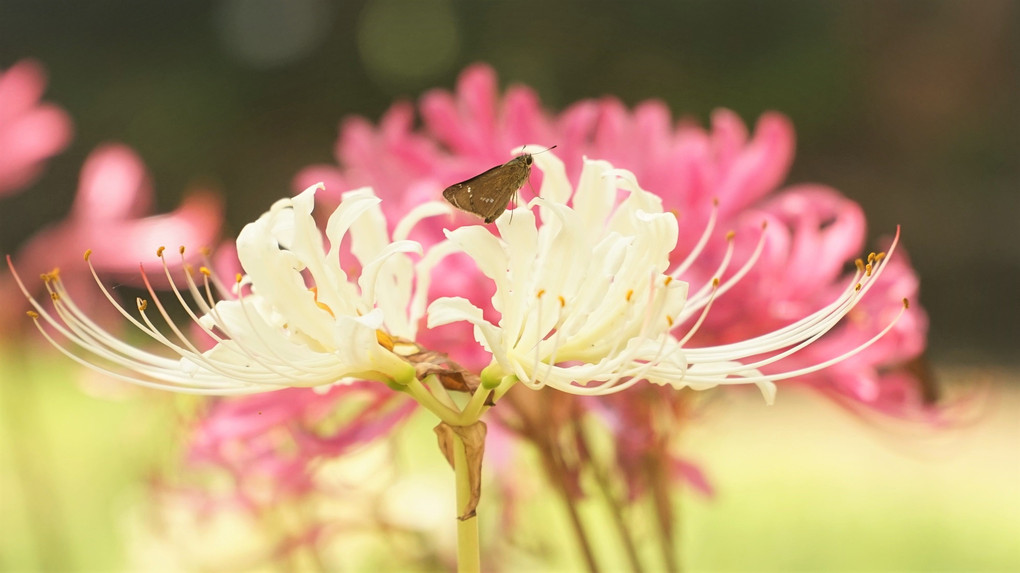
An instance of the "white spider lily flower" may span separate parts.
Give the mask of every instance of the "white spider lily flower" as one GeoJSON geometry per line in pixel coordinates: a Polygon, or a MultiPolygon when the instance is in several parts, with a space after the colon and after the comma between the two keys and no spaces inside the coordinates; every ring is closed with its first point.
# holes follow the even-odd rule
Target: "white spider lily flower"
{"type": "MultiPolygon", "coordinates": [[[[663,211],[660,198],[640,188],[631,172],[613,169],[607,162],[586,160],[576,191],[571,188],[561,161],[551,153],[535,154],[534,161],[545,174],[539,196],[526,207],[503,214],[496,222],[499,238],[482,225],[446,231],[450,243],[471,257],[497,288],[491,304],[501,314],[497,324],[484,319],[482,310],[460,297],[437,299],[428,309],[429,328],[463,320],[474,325],[476,339],[494,358],[481,377],[487,387],[496,387],[507,375],[534,388],[546,385],[573,394],[596,395],[618,392],[641,380],[703,390],[721,384],[752,383],[758,385],[769,403],[774,399],[775,381],[815,371],[864,349],[888,330],[841,357],[808,368],[766,375],[759,370],[808,345],[833,327],[868,289],[881,271],[884,253],[863,264],[843,295],[823,310],[778,331],[740,343],[706,348],[685,347],[717,296],[723,294],[751,268],[763,248],[764,233],[749,261],[724,281],[717,278],[693,294],[682,276],[710,237],[715,221],[714,213],[700,243],[682,264],[670,270],[670,256],[677,244],[677,218],[663,211]],[[621,191],[628,195],[618,202],[621,191]]],[[[723,276],[732,254],[732,241],[716,276],[723,276]]]]}
{"type": "MultiPolygon", "coordinates": [[[[443,203],[429,202],[408,214],[389,238],[379,200],[369,188],[348,192],[325,226],[325,239],[313,220],[314,194],[321,184],[277,202],[256,221],[245,226],[236,240],[238,257],[245,274],[238,274],[234,288],[227,288],[204,266],[199,284],[189,271],[186,283],[192,305],[175,285],[171,287],[177,300],[199,328],[215,340],[215,346],[202,353],[177,326],[150,287],[151,299],[172,334],[163,334],[149,318],[150,300],[138,299],[139,317],[121,307],[96,276],[96,281],[110,302],[138,329],[173,352],[170,358],[133,347],[98,326],[70,299],[56,272],[44,276],[54,306],[51,312],[32,298],[15,272],[16,279],[36,309],[32,314],[42,334],[68,357],[113,377],[149,387],[199,394],[235,394],[324,385],[354,379],[371,379],[400,384],[414,378],[415,368],[393,350],[395,338],[414,339],[417,322],[423,313],[429,263],[414,263],[408,253],[423,254],[421,245],[405,237],[420,219],[450,211],[443,203]],[[362,270],[355,282],[340,265],[340,243],[346,236],[362,270]],[[50,331],[59,333],[69,344],[61,344],[50,331]],[[213,290],[223,299],[214,303],[213,290]]],[[[161,247],[158,253],[169,280],[170,276],[161,247]]]]}

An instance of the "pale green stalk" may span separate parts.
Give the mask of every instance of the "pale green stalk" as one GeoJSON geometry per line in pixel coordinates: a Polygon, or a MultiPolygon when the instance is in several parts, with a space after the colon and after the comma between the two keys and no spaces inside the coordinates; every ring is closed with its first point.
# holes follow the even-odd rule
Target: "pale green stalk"
{"type": "Polygon", "coordinates": [[[458,573],[480,573],[480,551],[478,521],[477,515],[472,515],[466,519],[461,519],[471,498],[471,487],[469,481],[468,461],[464,441],[454,433],[454,467],[456,479],[457,531],[458,544],[457,555],[458,573]]]}

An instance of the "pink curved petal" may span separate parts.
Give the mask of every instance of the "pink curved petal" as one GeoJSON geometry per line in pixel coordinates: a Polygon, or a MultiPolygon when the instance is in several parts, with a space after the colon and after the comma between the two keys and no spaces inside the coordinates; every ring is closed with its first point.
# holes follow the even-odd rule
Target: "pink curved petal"
{"type": "MultiPolygon", "coordinates": [[[[185,246],[188,260],[198,260],[199,250],[215,244],[222,219],[222,201],[219,196],[207,191],[195,190],[186,195],[179,207],[170,213],[122,222],[100,232],[96,229],[83,226],[80,230],[82,236],[88,236],[94,255],[93,263],[105,273],[124,278],[128,278],[137,274],[139,261],[153,261],[151,269],[159,268],[159,261],[154,254],[161,245],[171,249],[185,246]],[[176,244],[167,244],[168,238],[173,238],[176,244]]],[[[161,272],[149,277],[154,286],[162,286],[166,281],[161,272]]]]}
{"type": "Polygon", "coordinates": [[[41,64],[34,60],[26,59],[18,62],[0,74],[0,103],[0,128],[15,118],[27,112],[38,103],[45,89],[47,81],[46,73],[41,64]]]}
{"type": "Polygon", "coordinates": [[[45,74],[39,64],[29,60],[25,60],[0,73],[0,196],[26,187],[40,174],[45,160],[64,149],[70,141],[72,132],[70,117],[62,110],[55,106],[38,102],[46,84],[45,74]]]}
{"type": "Polygon", "coordinates": [[[785,177],[792,162],[794,147],[793,129],[788,119],[776,113],[765,114],[759,120],[752,140],[745,147],[746,131],[741,121],[731,112],[723,110],[713,115],[714,134],[721,163],[725,170],[725,176],[720,180],[717,195],[720,199],[723,213],[730,213],[748,206],[776,188],[785,177]]]}
{"type": "Polygon", "coordinates": [[[104,144],[91,152],[85,162],[80,175],[78,192],[72,208],[72,216],[83,221],[91,220],[98,224],[142,216],[151,210],[153,199],[150,177],[143,162],[136,152],[125,144],[104,144]]]}

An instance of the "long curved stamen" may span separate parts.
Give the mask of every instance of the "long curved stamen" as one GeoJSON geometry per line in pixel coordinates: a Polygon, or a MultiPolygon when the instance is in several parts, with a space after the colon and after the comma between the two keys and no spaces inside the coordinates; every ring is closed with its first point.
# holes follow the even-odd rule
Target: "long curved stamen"
{"type": "MultiPolygon", "coordinates": [[[[883,253],[872,256],[877,266],[858,261],[858,269],[843,295],[826,307],[815,313],[782,329],[742,342],[719,346],[701,351],[689,348],[688,353],[707,361],[727,360],[738,354],[748,356],[769,352],[789,347],[793,341],[802,341],[806,336],[814,340],[835,326],[867,292],[877,280],[888,263],[889,258],[883,253]]],[[[894,253],[899,233],[890,248],[889,254],[894,253]]],[[[803,348],[807,344],[797,344],[796,349],[803,348]]],[[[793,354],[788,352],[783,355],[793,354]]]]}
{"type": "MultiPolygon", "coordinates": [[[[155,292],[144,269],[140,267],[143,282],[151,297],[153,302],[167,324],[177,337],[190,352],[184,351],[160,334],[158,340],[183,356],[225,376],[234,377],[248,377],[253,375],[242,364],[226,368],[224,362],[212,360],[206,357],[177,326],[165,309],[155,292]]],[[[251,356],[251,353],[246,353],[239,350],[244,348],[243,344],[224,344],[222,347],[237,355],[251,356]]],[[[261,361],[253,359],[268,369],[274,374],[296,380],[296,377],[275,369],[261,361]]],[[[159,332],[148,318],[144,308],[138,308],[144,320],[154,331],[159,332]]],[[[273,379],[267,373],[263,373],[258,376],[259,383],[269,383],[273,379]]],[[[200,272],[207,279],[212,273],[205,267],[201,267],[200,272]]],[[[181,302],[190,315],[190,308],[181,302]]],[[[195,317],[195,322],[201,326],[200,322],[195,317]]],[[[221,338],[218,342],[224,342],[221,338]]]]}
{"type": "MultiPolygon", "coordinates": [[[[843,361],[859,353],[872,345],[888,333],[895,325],[909,307],[908,299],[903,299],[901,308],[895,317],[879,332],[867,341],[840,355],[813,365],[790,371],[774,374],[761,374],[753,376],[739,376],[741,382],[771,382],[793,378],[812,373],[843,361]]],[[[701,371],[696,375],[689,375],[685,378],[689,381],[706,383],[719,382],[717,374],[731,374],[736,373],[738,369],[734,368],[728,371],[715,371],[712,376],[704,376],[701,371]]],[[[742,365],[739,369],[745,371],[750,367],[742,365]]]]}
{"type": "MultiPolygon", "coordinates": [[[[537,321],[535,321],[534,350],[534,355],[531,375],[524,371],[524,378],[518,376],[520,381],[530,388],[537,390],[545,386],[548,375],[540,379],[536,374],[538,369],[542,365],[541,354],[541,344],[545,337],[545,333],[541,331],[544,323],[542,299],[546,292],[545,289],[540,289],[537,293],[535,297],[537,301],[537,321]]],[[[515,343],[516,347],[521,342],[519,338],[515,343]]]]}
{"type": "MultiPolygon", "coordinates": [[[[157,250],[157,255],[160,259],[171,290],[173,292],[179,303],[197,327],[201,329],[203,333],[218,343],[226,341],[213,330],[203,325],[200,319],[187,302],[178,288],[163,254],[163,246],[157,250]]],[[[204,313],[208,312],[208,307],[199,309],[204,313]]],[[[200,303],[204,303],[200,297],[194,299],[200,303]]],[[[204,304],[199,306],[205,306],[204,304]]]]}
{"type": "MultiPolygon", "coordinates": [[[[216,289],[218,295],[221,300],[233,300],[237,298],[237,290],[241,281],[236,281],[234,286],[230,288],[220,279],[217,273],[213,272],[208,278],[212,284],[216,289]]],[[[203,263],[206,268],[213,269],[217,267],[212,260],[207,247],[200,250],[203,259],[203,263]]],[[[184,263],[183,250],[181,246],[181,256],[182,264],[184,263]]]]}
{"type": "MultiPolygon", "coordinates": [[[[685,319],[690,317],[695,312],[699,311],[708,300],[709,295],[716,289],[711,280],[705,284],[693,295],[689,297],[683,313],[685,319]]],[[[729,231],[726,236],[727,245],[723,258],[711,277],[719,277],[723,276],[731,261],[735,251],[735,231],[729,231]]]]}
{"type": "Polygon", "coordinates": [[[701,236],[695,246],[688,255],[669,275],[676,279],[680,278],[693,264],[704,250],[715,227],[718,215],[719,207],[719,200],[713,197],[709,220],[701,236]]]}
{"type": "MultiPolygon", "coordinates": [[[[557,353],[560,348],[559,343],[562,331],[559,325],[563,318],[563,310],[566,305],[564,297],[561,294],[558,298],[560,304],[557,310],[557,324],[552,340],[552,349],[549,355],[548,365],[543,380],[550,377],[556,364],[557,353]]],[[[540,364],[538,354],[541,340],[536,343],[536,362],[535,369],[537,370],[540,364]]],[[[539,305],[540,313],[542,305],[539,305]]],[[[539,322],[541,325],[541,318],[539,322]]]]}
{"type": "Polygon", "coordinates": [[[714,278],[712,282],[712,290],[707,301],[703,306],[701,314],[695,323],[690,328],[683,338],[678,342],[678,346],[683,347],[696,333],[702,325],[708,314],[714,301],[719,293],[719,288],[720,282],[718,278],[714,278]]]}
{"type": "MultiPolygon", "coordinates": [[[[627,388],[642,380],[644,376],[662,357],[670,338],[663,333],[660,337],[659,347],[654,356],[634,368],[617,368],[614,375],[594,386],[571,384],[559,389],[579,395],[597,395],[613,393],[627,388]],[[627,382],[618,385],[619,380],[628,378],[627,382]]],[[[656,286],[654,280],[650,283],[649,300],[645,307],[640,327],[634,338],[648,338],[653,324],[660,317],[667,294],[667,287],[674,279],[670,276],[666,276],[661,287],[656,286]]],[[[619,348],[625,341],[626,337],[617,336],[612,349],[606,356],[615,356],[614,362],[621,364],[636,363],[640,350],[638,345],[618,355],[619,348]]],[[[664,315],[669,327],[674,324],[673,319],[668,315],[664,315]]],[[[630,301],[633,291],[629,291],[626,300],[630,301]]]]}
{"type": "MultiPolygon", "coordinates": [[[[233,384],[214,384],[212,380],[204,380],[209,386],[196,386],[196,380],[190,377],[174,375],[172,370],[167,370],[167,365],[176,365],[176,362],[141,351],[122,343],[88,320],[81,321],[75,317],[71,318],[78,327],[87,326],[93,334],[101,335],[105,341],[114,342],[113,351],[106,349],[97,338],[95,342],[81,338],[58,322],[29,292],[8,256],[8,264],[19,288],[36,311],[31,312],[34,323],[42,335],[60,352],[77,363],[118,379],[153,388],[200,394],[248,393],[256,390],[253,386],[233,384]],[[143,374],[152,376],[163,374],[155,381],[135,376],[128,376],[101,366],[83,358],[72,352],[51,336],[41,324],[40,317],[63,337],[78,347],[98,357],[143,374]],[[126,354],[117,354],[116,350],[124,350],[126,354]]],[[[60,294],[62,286],[56,284],[51,291],[58,315],[69,316],[77,310],[69,298],[60,294]]],[[[136,326],[145,332],[145,327],[135,321],[136,326]]],[[[116,307],[123,311],[115,302],[116,307]]]]}
{"type": "Polygon", "coordinates": [[[757,243],[751,255],[745,263],[732,275],[722,282],[717,293],[714,293],[716,297],[722,296],[742,280],[750,270],[754,267],[761,255],[765,246],[766,238],[765,231],[767,227],[767,222],[763,222],[757,243]]]}
{"type": "Polygon", "coordinates": [[[162,382],[155,382],[142,378],[124,375],[123,373],[102,367],[86,360],[68,350],[51,336],[38,322],[37,317],[33,317],[37,328],[44,338],[62,354],[82,366],[115,379],[155,389],[202,395],[213,395],[244,394],[265,391],[256,385],[246,386],[228,386],[198,387],[191,385],[162,382]]]}
{"type": "MultiPolygon", "coordinates": [[[[667,345],[670,341],[670,337],[664,335],[660,337],[660,345],[657,351],[653,357],[645,362],[634,372],[626,372],[621,370],[617,375],[604,384],[590,388],[601,395],[613,394],[627,389],[643,380],[648,373],[658,364],[666,350],[667,345]],[[623,378],[629,379],[621,385],[616,383],[623,378]]],[[[578,392],[582,395],[586,394],[593,395],[586,392],[578,392]]],[[[588,389],[588,387],[581,386],[580,388],[588,389]]]]}
{"type": "MultiPolygon", "coordinates": [[[[272,342],[266,339],[249,311],[249,304],[246,304],[246,295],[241,291],[238,292],[237,301],[250,330],[260,342],[263,350],[268,352],[269,356],[275,359],[281,364],[302,373],[317,375],[328,371],[328,368],[310,368],[313,364],[296,362],[286,359],[277,352],[272,342]]],[[[225,325],[226,323],[219,314],[218,308],[214,307],[211,312],[217,317],[217,321],[225,325]]],[[[209,284],[207,279],[204,284],[208,293],[209,291],[209,284]]],[[[294,375],[289,375],[290,378],[297,379],[294,375]]]]}

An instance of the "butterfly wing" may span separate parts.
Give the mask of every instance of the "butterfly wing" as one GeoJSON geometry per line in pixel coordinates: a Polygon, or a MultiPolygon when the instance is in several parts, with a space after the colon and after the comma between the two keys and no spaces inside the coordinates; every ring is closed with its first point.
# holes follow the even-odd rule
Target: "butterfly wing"
{"type": "Polygon", "coordinates": [[[520,156],[505,164],[494,167],[474,177],[451,186],[444,190],[443,195],[453,206],[483,218],[486,223],[491,223],[504,212],[510,199],[527,179],[530,172],[530,165],[520,156]]]}

